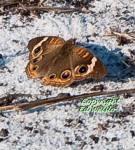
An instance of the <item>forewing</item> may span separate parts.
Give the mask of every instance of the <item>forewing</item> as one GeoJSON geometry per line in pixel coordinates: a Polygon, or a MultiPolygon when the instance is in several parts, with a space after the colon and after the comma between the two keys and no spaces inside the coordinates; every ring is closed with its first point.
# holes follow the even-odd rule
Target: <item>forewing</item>
{"type": "Polygon", "coordinates": [[[72,67],[74,71],[74,79],[77,80],[83,79],[86,78],[103,78],[106,74],[107,73],[106,68],[103,63],[102,63],[100,59],[99,59],[93,54],[92,53],[92,52],[81,46],[73,46],[72,49],[72,67]]]}
{"type": "Polygon", "coordinates": [[[64,44],[65,43],[64,39],[60,38],[61,37],[51,36],[44,36],[42,37],[38,37],[34,38],[29,41],[28,46],[27,46],[30,52],[29,59],[31,59],[41,56],[39,55],[43,55],[51,52],[61,48],[64,44]]]}

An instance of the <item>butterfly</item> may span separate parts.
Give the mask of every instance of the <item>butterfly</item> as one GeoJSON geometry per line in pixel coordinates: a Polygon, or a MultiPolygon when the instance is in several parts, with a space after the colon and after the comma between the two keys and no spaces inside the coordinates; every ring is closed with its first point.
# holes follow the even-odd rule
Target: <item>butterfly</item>
{"type": "Polygon", "coordinates": [[[82,80],[88,78],[103,78],[107,73],[106,67],[104,65],[99,58],[96,57],[92,52],[81,46],[77,45],[76,46],[75,39],[70,39],[66,41],[63,38],[54,36],[43,36],[41,37],[37,37],[30,40],[27,47],[29,50],[29,61],[27,66],[25,70],[28,77],[28,78],[39,79],[41,80],[41,84],[44,85],[49,85],[53,86],[62,87],[70,85],[72,83],[77,80],[82,80]]]}

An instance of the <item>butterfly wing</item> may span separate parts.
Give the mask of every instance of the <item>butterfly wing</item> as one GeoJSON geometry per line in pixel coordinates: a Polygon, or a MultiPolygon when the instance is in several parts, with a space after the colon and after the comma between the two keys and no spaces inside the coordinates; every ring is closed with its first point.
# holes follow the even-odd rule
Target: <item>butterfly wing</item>
{"type": "Polygon", "coordinates": [[[64,45],[65,42],[64,39],[60,38],[61,37],[51,36],[44,36],[40,37],[37,37],[30,40],[27,47],[28,47],[30,53],[29,58],[30,59],[32,59],[36,57],[40,57],[39,56],[44,54],[47,53],[54,51],[60,48],[64,45]]]}
{"type": "Polygon", "coordinates": [[[48,69],[43,78],[42,77],[42,81],[41,84],[46,85],[58,86],[63,87],[68,85],[72,83],[73,81],[72,72],[70,64],[70,57],[64,57],[60,55],[57,55],[57,57],[54,57],[51,62],[51,68],[48,67],[48,69]]]}
{"type": "Polygon", "coordinates": [[[60,86],[65,86],[71,84],[73,80],[71,70],[70,61],[70,57],[68,56],[61,55],[61,49],[58,50],[52,53],[48,53],[44,55],[40,58],[40,56],[38,59],[40,60],[35,61],[36,58],[32,59],[27,66],[26,72],[28,77],[36,79],[40,78],[41,80],[42,78],[41,84],[45,85],[60,86]]]}
{"type": "Polygon", "coordinates": [[[71,56],[71,50],[70,52],[71,47],[75,44],[75,39],[69,39],[69,40],[65,42],[63,46],[58,50],[57,50],[55,54],[53,52],[54,56],[50,56],[53,57],[49,60],[51,60],[51,68],[49,69],[48,70],[43,78],[41,83],[44,85],[48,85],[57,86],[63,87],[69,85],[73,82],[73,77],[71,65],[71,59],[70,54],[71,56]]]}
{"type": "Polygon", "coordinates": [[[93,54],[85,48],[81,46],[75,46],[77,45],[73,46],[71,51],[72,53],[72,60],[71,58],[72,62],[72,66],[74,73],[74,80],[80,80],[86,78],[103,78],[107,73],[106,68],[102,62],[93,54]]]}
{"type": "MultiPolygon", "coordinates": [[[[30,53],[29,56],[30,61],[29,62],[25,70],[28,77],[31,78],[38,79],[36,78],[41,78],[42,74],[38,71],[37,73],[37,68],[40,66],[43,66],[40,64],[48,64],[44,66],[49,66],[48,62],[50,62],[51,58],[51,54],[52,56],[56,54],[59,49],[63,46],[65,42],[62,38],[53,36],[44,36],[42,37],[37,37],[30,40],[27,47],[28,47],[30,53]]],[[[42,69],[43,70],[44,70],[43,67],[41,67],[42,69]]],[[[47,71],[47,68],[46,69],[47,71]]]]}

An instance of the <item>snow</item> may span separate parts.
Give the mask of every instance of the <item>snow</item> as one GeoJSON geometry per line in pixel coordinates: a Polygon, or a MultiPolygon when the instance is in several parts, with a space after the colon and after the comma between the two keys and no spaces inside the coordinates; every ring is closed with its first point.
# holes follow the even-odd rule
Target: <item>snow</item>
{"type": "MultiPolygon", "coordinates": [[[[53,12],[43,14],[40,19],[35,18],[29,23],[25,17],[23,21],[20,20],[20,15],[15,15],[9,14],[7,20],[3,18],[7,16],[0,16],[0,53],[3,57],[0,61],[0,67],[6,66],[5,70],[0,70],[0,83],[5,84],[0,87],[0,93],[1,97],[9,93],[21,93],[30,94],[40,98],[46,98],[46,92],[51,90],[51,94],[47,97],[52,97],[56,96],[60,93],[70,93],[70,95],[78,95],[84,93],[89,93],[91,88],[95,85],[100,84],[104,84],[108,91],[113,90],[135,88],[135,83],[134,76],[127,75],[124,79],[117,80],[117,77],[126,74],[127,66],[122,64],[122,60],[125,56],[129,56],[128,49],[135,50],[135,43],[119,46],[116,41],[116,38],[105,36],[110,31],[109,27],[120,29],[122,32],[126,30],[133,31],[135,28],[135,1],[133,0],[118,1],[112,0],[109,1],[106,0],[94,1],[90,2],[96,7],[90,9],[94,14],[89,13],[85,14],[84,13],[62,14],[57,15],[53,12]],[[86,80],[81,82],[76,86],[72,87],[60,88],[48,86],[42,86],[39,81],[33,81],[32,79],[28,79],[25,72],[25,68],[28,62],[28,51],[26,47],[30,39],[39,36],[51,36],[53,35],[63,37],[66,41],[70,38],[76,38],[78,43],[85,46],[100,58],[108,68],[108,75],[104,79],[98,80],[86,80]],[[130,13],[123,13],[126,9],[130,13]],[[125,54],[122,57],[120,53],[125,54]],[[93,36],[96,32],[97,36],[93,36]]],[[[80,103],[76,103],[72,102],[63,103],[28,111],[18,112],[8,111],[10,112],[4,112],[4,117],[0,116],[0,129],[5,128],[9,131],[8,137],[4,141],[0,142],[0,150],[39,150],[49,150],[53,149],[66,150],[75,150],[82,149],[80,145],[84,143],[83,150],[96,149],[110,149],[133,150],[135,147],[134,137],[132,137],[130,131],[135,129],[135,119],[133,114],[123,118],[113,117],[112,115],[102,114],[80,113],[79,108],[80,103]],[[98,123],[105,124],[109,121],[106,131],[99,132],[98,127],[98,123]],[[99,137],[99,140],[97,144],[89,137],[92,135],[99,137]],[[72,119],[73,121],[66,126],[67,123],[66,119],[72,119]],[[25,128],[26,126],[34,128],[28,132],[25,128]],[[112,137],[117,137],[117,141],[111,141],[112,137]],[[117,123],[118,121],[122,122],[121,124],[117,123]],[[81,122],[77,123],[79,119],[81,122]]],[[[121,97],[122,101],[120,104],[119,108],[135,103],[134,97],[132,97],[125,99],[121,97]]],[[[27,100],[31,101],[34,99],[30,98],[27,100]]]]}

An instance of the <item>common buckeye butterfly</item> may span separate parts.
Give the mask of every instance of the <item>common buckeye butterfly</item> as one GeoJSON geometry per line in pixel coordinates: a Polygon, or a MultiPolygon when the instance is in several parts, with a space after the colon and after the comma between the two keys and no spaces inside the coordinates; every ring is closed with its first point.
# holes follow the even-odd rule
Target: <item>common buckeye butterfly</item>
{"type": "Polygon", "coordinates": [[[27,47],[28,47],[30,53],[29,54],[29,62],[26,68],[26,73],[29,79],[30,78],[37,79],[41,79],[41,84],[62,87],[69,85],[74,81],[78,80],[82,80],[88,78],[103,78],[107,73],[106,68],[102,62],[93,54],[85,48],[81,46],[75,44],[75,40],[74,39],[70,39],[66,41],[63,39],[59,37],[53,36],[44,36],[40,37],[37,37],[30,40],[27,47]]]}

